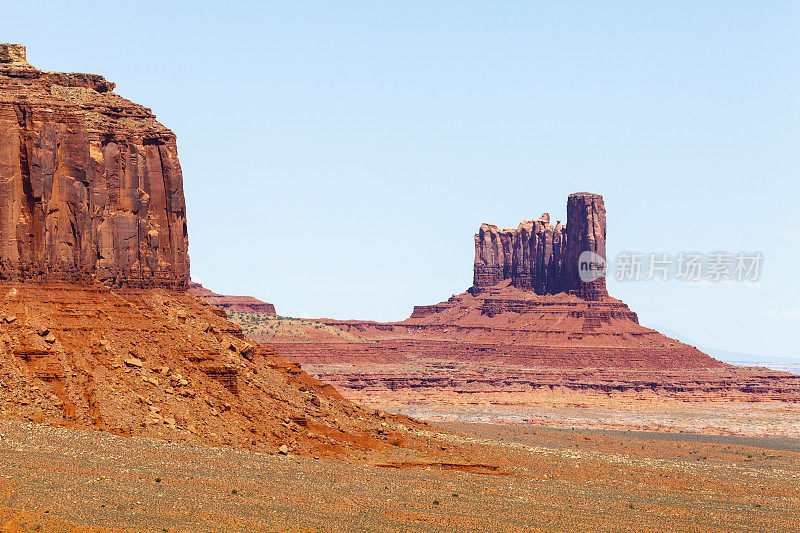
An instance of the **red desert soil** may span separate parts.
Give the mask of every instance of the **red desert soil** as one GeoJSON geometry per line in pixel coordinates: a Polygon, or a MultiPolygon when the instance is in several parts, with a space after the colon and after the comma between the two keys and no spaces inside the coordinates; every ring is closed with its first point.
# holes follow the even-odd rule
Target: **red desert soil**
{"type": "Polygon", "coordinates": [[[0,425],[0,530],[21,532],[70,531],[532,531],[798,531],[797,510],[800,506],[800,441],[796,439],[725,437],[467,424],[412,430],[419,439],[434,434],[476,454],[507,456],[510,466],[504,475],[487,475],[439,466],[418,467],[400,461],[379,466],[256,453],[225,447],[208,447],[135,437],[123,438],[106,433],[4,421],[0,425]]]}

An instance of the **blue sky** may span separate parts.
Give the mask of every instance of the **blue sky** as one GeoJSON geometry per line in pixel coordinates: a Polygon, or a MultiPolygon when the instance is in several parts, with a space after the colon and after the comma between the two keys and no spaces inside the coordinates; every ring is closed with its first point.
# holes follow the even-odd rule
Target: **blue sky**
{"type": "Polygon", "coordinates": [[[568,193],[586,190],[606,196],[609,256],[620,252],[761,251],[766,259],[760,283],[609,282],[610,291],[638,312],[643,323],[666,325],[705,346],[770,355],[800,355],[796,332],[800,327],[800,219],[797,186],[800,176],[800,38],[800,4],[793,2],[708,2],[482,2],[317,2],[135,3],[15,3],[4,7],[0,40],[26,44],[30,62],[43,69],[101,73],[117,84],[117,93],[150,107],[177,134],[189,211],[190,252],[193,274],[217,292],[251,294],[274,303],[282,314],[387,320],[405,319],[414,304],[435,303],[471,286],[474,233],[483,220],[510,228],[545,211],[563,220],[568,193]]]}

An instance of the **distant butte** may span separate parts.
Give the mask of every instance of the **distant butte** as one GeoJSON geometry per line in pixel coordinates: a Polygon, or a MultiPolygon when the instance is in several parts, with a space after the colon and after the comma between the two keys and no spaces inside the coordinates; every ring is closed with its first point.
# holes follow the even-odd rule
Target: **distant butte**
{"type": "Polygon", "coordinates": [[[483,223],[475,237],[475,254],[473,292],[477,294],[508,279],[514,287],[542,295],[547,294],[570,293],[587,300],[597,300],[608,296],[604,276],[589,282],[581,281],[576,267],[583,252],[592,252],[605,260],[606,224],[606,212],[602,196],[585,192],[571,194],[567,201],[567,226],[550,224],[550,215],[546,213],[536,220],[522,221],[516,229],[499,230],[495,225],[483,223]]]}
{"type": "MultiPolygon", "coordinates": [[[[494,225],[482,224],[475,238],[474,285],[467,291],[435,305],[416,306],[408,320],[391,323],[351,320],[319,320],[326,325],[339,328],[360,342],[308,342],[299,334],[296,342],[272,342],[281,353],[302,365],[318,378],[334,383],[345,394],[376,405],[389,405],[397,398],[390,391],[515,392],[557,388],[579,391],[638,393],[649,391],[685,400],[732,398],[751,400],[767,399],[800,400],[800,376],[764,369],[735,367],[714,359],[696,348],[639,325],[638,316],[623,302],[608,296],[604,278],[582,280],[578,272],[579,257],[586,251],[605,259],[606,239],[606,214],[602,195],[579,193],[568,196],[566,227],[551,224],[549,215],[523,222],[514,230],[500,230],[494,225]]],[[[268,336],[255,337],[269,343],[268,336]]]]}

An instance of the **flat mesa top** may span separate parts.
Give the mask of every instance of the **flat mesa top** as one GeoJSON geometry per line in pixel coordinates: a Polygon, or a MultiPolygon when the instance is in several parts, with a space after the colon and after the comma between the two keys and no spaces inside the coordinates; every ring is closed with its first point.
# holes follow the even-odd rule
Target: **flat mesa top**
{"type": "Polygon", "coordinates": [[[569,195],[569,198],[577,197],[581,197],[596,198],[602,199],[602,195],[593,193],[585,192],[577,192],[569,195]]]}

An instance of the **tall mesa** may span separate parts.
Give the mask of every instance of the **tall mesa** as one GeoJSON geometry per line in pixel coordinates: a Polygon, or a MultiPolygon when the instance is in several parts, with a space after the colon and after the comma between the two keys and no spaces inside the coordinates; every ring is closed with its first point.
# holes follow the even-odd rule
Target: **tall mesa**
{"type": "Polygon", "coordinates": [[[151,110],[114,94],[115,85],[99,75],[42,71],[27,63],[25,46],[0,43],[0,281],[61,281],[87,283],[98,281],[112,286],[157,287],[185,290],[189,279],[188,241],[182,176],[174,133],[156,121],[151,110]]]}

